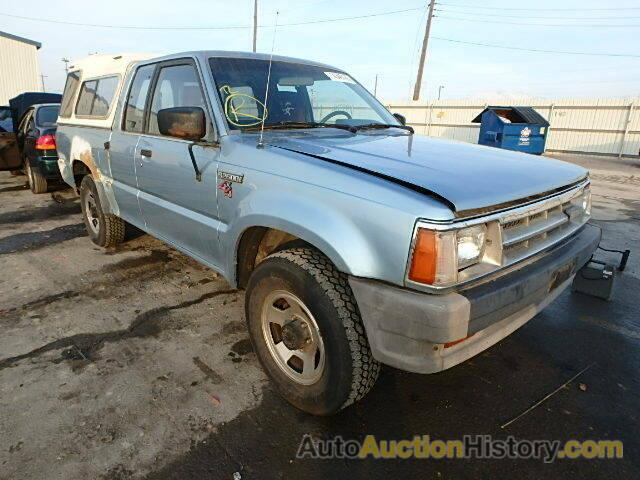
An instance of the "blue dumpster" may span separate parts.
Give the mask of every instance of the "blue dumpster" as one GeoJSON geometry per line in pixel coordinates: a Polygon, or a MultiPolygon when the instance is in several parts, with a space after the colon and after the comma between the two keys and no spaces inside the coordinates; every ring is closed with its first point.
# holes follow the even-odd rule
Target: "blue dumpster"
{"type": "Polygon", "coordinates": [[[489,106],[471,122],[481,124],[478,144],[539,155],[544,153],[549,122],[531,107],[507,106],[489,106]]]}

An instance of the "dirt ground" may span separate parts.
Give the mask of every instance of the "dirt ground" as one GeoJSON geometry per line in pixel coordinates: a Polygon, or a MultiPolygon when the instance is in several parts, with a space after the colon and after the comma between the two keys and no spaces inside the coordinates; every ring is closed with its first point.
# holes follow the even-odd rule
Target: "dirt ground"
{"type": "Polygon", "coordinates": [[[640,478],[639,432],[640,376],[640,161],[556,156],[589,167],[592,177],[595,223],[603,228],[603,247],[634,250],[627,270],[618,276],[614,300],[607,302],[567,291],[538,316],[504,341],[466,362],[440,374],[424,376],[384,368],[376,387],[363,401],[331,418],[313,418],[293,409],[274,394],[251,349],[244,325],[243,293],[232,290],[222,277],[148,235],[130,231],[128,242],[113,250],[98,249],[86,237],[77,200],[69,189],[36,196],[24,187],[25,178],[0,173],[0,479],[174,479],[477,478],[640,478]],[[559,460],[551,465],[535,460],[315,460],[294,458],[304,433],[320,437],[362,438],[368,433],[387,440],[427,434],[433,438],[456,439],[465,434],[490,434],[497,438],[558,439],[619,439],[625,443],[623,460],[559,460]],[[504,430],[499,427],[593,363],[581,377],[504,430]]]}

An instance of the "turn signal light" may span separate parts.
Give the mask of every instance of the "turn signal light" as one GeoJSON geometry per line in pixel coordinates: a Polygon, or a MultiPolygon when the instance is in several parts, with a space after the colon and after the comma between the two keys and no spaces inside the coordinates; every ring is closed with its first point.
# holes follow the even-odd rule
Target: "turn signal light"
{"type": "Polygon", "coordinates": [[[454,284],[457,280],[456,253],[456,231],[438,231],[427,228],[418,227],[416,233],[410,266],[407,277],[409,281],[441,287],[454,284]]]}
{"type": "Polygon", "coordinates": [[[54,150],[57,148],[56,144],[55,135],[43,135],[38,137],[36,141],[35,148],[41,150],[54,150]]]}
{"type": "Polygon", "coordinates": [[[437,253],[436,231],[419,228],[417,234],[409,274],[408,276],[410,280],[421,283],[432,284],[436,281],[437,253]]]}

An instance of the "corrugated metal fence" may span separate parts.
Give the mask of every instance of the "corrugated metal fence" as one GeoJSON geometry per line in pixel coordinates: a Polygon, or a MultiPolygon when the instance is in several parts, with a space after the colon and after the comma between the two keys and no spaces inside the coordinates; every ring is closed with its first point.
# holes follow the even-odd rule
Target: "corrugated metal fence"
{"type": "Polygon", "coordinates": [[[441,100],[426,104],[409,102],[385,102],[390,111],[399,113],[406,116],[408,124],[413,125],[418,134],[477,143],[479,134],[479,124],[470,123],[487,105],[523,105],[532,107],[550,121],[551,125],[547,140],[546,149],[551,152],[569,152],[612,156],[639,157],[640,143],[640,97],[620,99],[533,100],[529,99],[525,101],[501,100],[484,103],[476,100],[464,101],[441,100]]]}

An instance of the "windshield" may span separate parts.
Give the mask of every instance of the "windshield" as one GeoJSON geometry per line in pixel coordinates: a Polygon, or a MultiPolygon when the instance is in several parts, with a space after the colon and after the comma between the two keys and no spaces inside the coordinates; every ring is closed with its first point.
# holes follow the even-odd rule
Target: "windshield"
{"type": "Polygon", "coordinates": [[[289,123],[302,123],[347,126],[358,126],[378,123],[383,124],[399,125],[397,120],[370,94],[347,74],[317,66],[277,61],[272,62],[265,116],[265,92],[269,69],[269,60],[217,57],[209,60],[225,117],[230,128],[235,129],[259,127],[264,117],[265,125],[277,125],[289,123]]]}
{"type": "Polygon", "coordinates": [[[57,118],[59,113],[60,107],[58,106],[48,106],[46,107],[40,107],[37,113],[36,124],[41,127],[52,127],[56,126],[57,118]]]}

